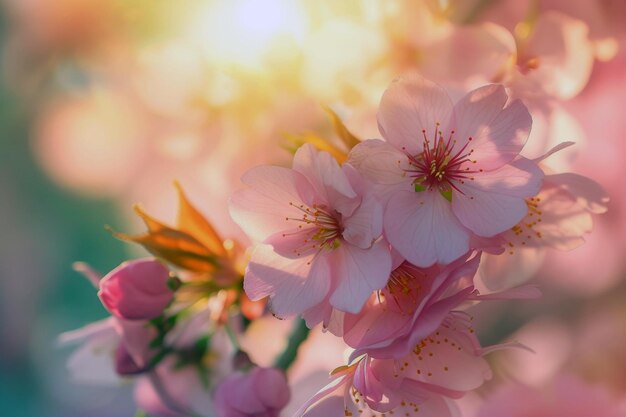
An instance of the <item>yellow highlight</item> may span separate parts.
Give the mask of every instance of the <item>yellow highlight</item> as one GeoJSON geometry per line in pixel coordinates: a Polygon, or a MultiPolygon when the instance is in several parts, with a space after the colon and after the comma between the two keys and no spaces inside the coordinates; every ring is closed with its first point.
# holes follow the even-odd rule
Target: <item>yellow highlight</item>
{"type": "Polygon", "coordinates": [[[192,30],[196,40],[200,41],[207,56],[212,62],[216,61],[223,64],[230,64],[251,70],[263,68],[263,58],[274,49],[280,47],[285,43],[299,44],[305,35],[306,23],[303,11],[299,2],[291,0],[223,0],[210,3],[205,9],[200,12],[192,30]]]}

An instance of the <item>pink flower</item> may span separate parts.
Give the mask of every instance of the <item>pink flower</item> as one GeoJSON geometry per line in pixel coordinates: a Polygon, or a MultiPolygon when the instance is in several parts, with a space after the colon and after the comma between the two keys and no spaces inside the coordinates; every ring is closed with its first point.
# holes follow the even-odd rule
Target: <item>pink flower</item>
{"type": "Polygon", "coordinates": [[[578,378],[566,375],[560,375],[550,386],[539,388],[526,386],[519,384],[511,384],[502,387],[489,397],[476,415],[476,417],[524,417],[528,416],[539,417],[565,416],[572,417],[626,417],[626,410],[604,390],[598,387],[591,386],[578,378]]]}
{"type": "Polygon", "coordinates": [[[328,153],[316,151],[312,145],[304,145],[296,152],[292,169],[270,166],[259,166],[247,172],[241,180],[250,187],[234,194],[230,204],[231,215],[250,237],[263,243],[255,248],[245,275],[244,288],[253,301],[270,295],[272,311],[281,316],[299,314],[316,306],[328,304],[342,311],[358,312],[373,291],[380,289],[386,284],[391,268],[391,257],[388,244],[380,238],[382,230],[382,207],[366,186],[365,182],[350,165],[340,166],[328,153]]]}
{"type": "Polygon", "coordinates": [[[115,370],[115,353],[120,343],[121,337],[116,329],[114,317],[109,317],[103,320],[91,323],[81,328],[62,333],[59,337],[60,345],[81,344],[71,355],[68,360],[67,366],[73,378],[81,383],[114,385],[120,383],[120,376],[115,370]]]}
{"type": "Polygon", "coordinates": [[[491,237],[514,226],[526,215],[528,209],[524,199],[537,194],[543,175],[534,162],[518,156],[528,137],[532,121],[526,107],[518,100],[507,105],[507,95],[503,87],[498,85],[487,85],[469,93],[454,105],[445,91],[435,84],[420,78],[397,79],[383,95],[378,114],[379,129],[386,141],[368,140],[361,143],[352,150],[349,160],[363,175],[377,183],[378,194],[387,201],[384,216],[384,234],[394,248],[413,264],[424,267],[437,263],[450,263],[468,251],[472,235],[491,237]]]}
{"type": "Polygon", "coordinates": [[[159,316],[172,300],[174,292],[168,287],[169,271],[162,263],[153,259],[142,259],[133,261],[125,262],[105,276],[100,282],[98,295],[104,305],[112,314],[121,319],[134,320],[148,320],[159,316]]]}
{"type": "Polygon", "coordinates": [[[445,267],[436,265],[429,268],[420,268],[405,262],[392,271],[388,285],[377,294],[372,296],[361,313],[357,315],[346,314],[343,323],[343,338],[348,345],[356,349],[356,355],[366,352],[371,356],[379,358],[402,357],[409,353],[417,343],[436,330],[451,311],[472,296],[474,288],[472,282],[480,261],[480,254],[468,259],[462,258],[445,267]]]}
{"type": "Polygon", "coordinates": [[[561,99],[568,99],[574,97],[587,85],[592,70],[594,59],[593,45],[590,41],[588,25],[582,21],[554,11],[548,11],[537,16],[536,22],[522,22],[524,29],[515,31],[516,37],[517,53],[515,57],[516,66],[511,66],[507,74],[503,76],[501,81],[513,90],[515,97],[541,98],[550,97],[561,99]]]}
{"type": "Polygon", "coordinates": [[[230,375],[217,386],[214,396],[216,413],[218,417],[278,417],[281,411],[287,404],[290,398],[290,391],[285,374],[279,370],[272,368],[264,368],[256,367],[247,373],[238,372],[230,375]]]}
{"type": "Polygon", "coordinates": [[[415,416],[419,415],[445,417],[459,417],[459,412],[455,404],[450,399],[427,390],[420,386],[404,387],[393,389],[384,385],[377,377],[370,358],[364,358],[354,364],[335,369],[332,374],[332,381],[309,400],[294,415],[294,417],[358,416],[364,414],[378,417],[392,414],[415,416]]]}
{"type": "Polygon", "coordinates": [[[111,375],[131,375],[141,373],[147,370],[151,360],[157,352],[150,345],[157,335],[156,331],[147,321],[138,321],[122,320],[115,317],[109,317],[98,322],[92,323],[79,329],[61,334],[59,339],[63,344],[80,342],[81,346],[72,354],[68,362],[68,366],[76,379],[88,382],[111,382],[117,379],[111,375]]]}
{"type": "MultiPolygon", "coordinates": [[[[562,173],[554,174],[546,172],[542,186],[538,194],[525,200],[529,209],[526,216],[514,227],[496,236],[493,240],[501,243],[509,256],[487,256],[481,267],[483,281],[488,288],[495,290],[511,287],[531,278],[542,263],[545,249],[550,248],[566,251],[579,247],[585,240],[584,236],[592,231],[593,223],[592,215],[606,212],[609,199],[608,195],[598,183],[584,176],[572,173],[562,173]]],[[[555,152],[572,144],[571,142],[559,145],[534,162],[539,162],[555,152]]]]}
{"type": "Polygon", "coordinates": [[[458,412],[451,399],[460,397],[467,391],[475,389],[482,385],[485,380],[491,378],[491,369],[482,356],[487,350],[481,348],[469,323],[470,317],[463,313],[454,313],[447,316],[439,328],[415,344],[410,352],[396,359],[377,359],[365,354],[354,361],[351,365],[338,368],[332,373],[333,381],[305,403],[296,415],[309,417],[331,415],[358,415],[359,410],[371,411],[372,415],[378,416],[382,413],[409,415],[457,416],[458,412]]]}

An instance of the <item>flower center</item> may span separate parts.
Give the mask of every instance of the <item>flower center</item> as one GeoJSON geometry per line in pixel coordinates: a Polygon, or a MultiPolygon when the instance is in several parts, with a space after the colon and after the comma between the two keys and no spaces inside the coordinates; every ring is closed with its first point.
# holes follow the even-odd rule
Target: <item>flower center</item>
{"type": "Polygon", "coordinates": [[[454,137],[455,130],[451,130],[447,139],[444,138],[443,133],[440,129],[440,124],[436,123],[433,137],[429,140],[426,130],[422,130],[423,142],[423,151],[416,155],[407,154],[409,167],[403,170],[413,179],[414,191],[419,192],[435,188],[450,201],[453,189],[463,194],[456,183],[464,184],[467,179],[473,180],[473,174],[483,171],[471,169],[467,164],[476,164],[476,160],[471,159],[474,149],[468,149],[473,137],[469,137],[463,146],[457,148],[457,141],[454,137]]]}
{"type": "Polygon", "coordinates": [[[420,297],[422,297],[422,285],[420,281],[427,278],[425,273],[407,263],[403,263],[391,272],[386,288],[379,292],[379,300],[387,299],[388,305],[392,309],[404,314],[413,314],[419,303],[420,297]]]}
{"type": "Polygon", "coordinates": [[[298,228],[303,229],[307,226],[308,233],[305,233],[303,242],[305,247],[302,249],[324,249],[322,248],[334,249],[340,246],[341,242],[341,237],[344,229],[341,223],[341,214],[334,210],[329,209],[324,205],[319,205],[315,204],[311,207],[301,204],[297,205],[291,202],[289,204],[297,209],[302,213],[301,217],[287,217],[286,220],[299,222],[298,228]]]}

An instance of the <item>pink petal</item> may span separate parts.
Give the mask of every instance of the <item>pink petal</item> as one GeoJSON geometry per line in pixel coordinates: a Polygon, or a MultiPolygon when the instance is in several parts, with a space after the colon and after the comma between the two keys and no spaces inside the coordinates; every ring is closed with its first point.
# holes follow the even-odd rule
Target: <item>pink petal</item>
{"type": "MultiPolygon", "coordinates": [[[[328,301],[328,296],[324,300],[313,307],[307,310],[302,313],[302,317],[305,321],[307,326],[311,329],[320,323],[323,323],[324,328],[326,328],[332,319],[333,312],[335,311],[328,301]]],[[[335,334],[332,330],[331,334],[335,334]]]]}
{"type": "Polygon", "coordinates": [[[453,208],[454,212],[462,223],[468,228],[480,236],[490,237],[503,232],[515,226],[526,214],[528,209],[526,203],[522,198],[487,192],[475,188],[463,187],[464,196],[453,196],[453,208]]]}
{"type": "Polygon", "coordinates": [[[345,341],[350,347],[357,348],[367,347],[381,345],[388,345],[391,340],[401,335],[405,332],[411,318],[406,312],[389,309],[382,309],[377,306],[369,308],[367,307],[357,315],[345,315],[344,328],[348,329],[343,336],[345,341]]]}
{"type": "Polygon", "coordinates": [[[322,301],[330,288],[329,266],[324,256],[311,255],[307,257],[295,259],[284,258],[275,253],[269,245],[258,245],[255,249],[247,269],[244,281],[244,289],[249,298],[254,301],[270,295],[272,311],[279,316],[288,316],[298,314],[322,301]]]}
{"type": "Polygon", "coordinates": [[[506,240],[507,248],[512,255],[528,251],[539,260],[539,249],[549,247],[561,250],[570,250],[583,244],[585,240],[583,236],[592,230],[593,223],[591,214],[578,204],[574,196],[563,189],[549,185],[543,189],[533,201],[533,210],[529,210],[528,215],[520,221],[515,230],[510,230],[500,235],[506,240]]]}
{"type": "Polygon", "coordinates": [[[320,250],[312,245],[316,242],[311,238],[318,230],[318,228],[309,226],[301,229],[297,228],[296,229],[280,231],[268,237],[262,242],[272,246],[275,252],[281,256],[294,259],[307,257],[320,250]]]}
{"type": "Polygon", "coordinates": [[[554,154],[574,145],[575,145],[575,142],[571,141],[565,141],[556,145],[551,148],[546,152],[540,156],[532,159],[534,162],[538,163],[548,158],[554,154]]]}
{"type": "Polygon", "coordinates": [[[362,395],[364,400],[369,404],[374,404],[378,406],[377,411],[387,411],[393,408],[393,402],[390,403],[389,394],[385,388],[386,388],[371,370],[371,361],[369,358],[365,358],[358,363],[355,371],[352,385],[362,395]]]}
{"type": "Polygon", "coordinates": [[[383,95],[378,112],[378,121],[379,129],[386,141],[398,149],[414,155],[422,151],[423,140],[422,131],[426,130],[426,134],[430,139],[435,133],[437,123],[441,123],[443,130],[447,130],[447,126],[452,114],[453,104],[449,96],[441,87],[434,83],[417,76],[405,78],[400,78],[393,81],[383,95]]]}
{"type": "Polygon", "coordinates": [[[405,187],[410,183],[411,179],[406,177],[405,173],[402,169],[402,164],[407,163],[407,156],[389,144],[380,140],[373,139],[363,141],[354,147],[351,151],[349,155],[348,163],[356,168],[361,175],[375,184],[380,184],[380,187],[373,187],[376,191],[377,195],[383,196],[394,191],[395,186],[405,187]]]}
{"type": "Polygon", "coordinates": [[[469,25],[456,25],[450,33],[426,45],[421,53],[428,58],[420,61],[420,72],[427,78],[437,80],[455,80],[460,82],[467,81],[474,85],[478,82],[483,83],[498,76],[516,51],[515,39],[507,29],[492,23],[477,23],[469,25]]]}
{"type": "Polygon", "coordinates": [[[391,269],[391,256],[386,242],[380,241],[368,249],[362,249],[349,244],[343,244],[329,255],[329,259],[333,276],[338,280],[338,285],[330,297],[330,304],[342,311],[354,313],[358,313],[373,291],[383,288],[387,283],[391,269]]]}
{"type": "Polygon", "coordinates": [[[546,183],[554,184],[563,188],[569,192],[584,209],[592,213],[599,214],[603,213],[607,211],[607,205],[609,201],[609,196],[600,184],[584,176],[572,173],[564,173],[560,174],[549,175],[545,177],[546,183]]]}
{"type": "Polygon", "coordinates": [[[243,415],[253,415],[265,411],[264,405],[256,394],[256,387],[253,379],[250,374],[236,374],[229,377],[216,391],[216,397],[224,397],[226,401],[224,409],[225,413],[234,414],[239,412],[243,415]]]}
{"type": "Polygon", "coordinates": [[[539,83],[548,94],[564,99],[572,98],[581,91],[588,81],[592,70],[594,57],[592,44],[589,39],[589,29],[586,23],[558,12],[548,11],[539,15],[531,36],[527,43],[525,54],[529,57],[537,57],[539,61],[539,67],[535,70],[529,72],[527,76],[539,83]]]}
{"type": "Polygon", "coordinates": [[[270,235],[279,231],[292,229],[298,225],[293,222],[287,221],[286,217],[302,218],[302,212],[288,203],[298,204],[312,199],[313,189],[309,182],[299,173],[286,168],[271,166],[258,166],[245,173],[242,180],[249,188],[235,192],[229,201],[229,208],[232,219],[254,240],[262,241],[270,235]]]}
{"type": "Polygon", "coordinates": [[[256,368],[257,370],[254,376],[254,386],[256,395],[257,395],[266,408],[270,408],[280,410],[289,402],[290,394],[286,376],[282,371],[274,368],[256,368]]]}
{"type": "Polygon", "coordinates": [[[300,417],[304,416],[309,417],[326,417],[336,415],[335,410],[338,408],[343,414],[344,406],[344,399],[343,392],[346,388],[347,383],[351,385],[352,379],[352,375],[345,372],[342,374],[334,374],[332,380],[309,399],[294,413],[293,417],[300,417]]]}
{"type": "Polygon", "coordinates": [[[305,411],[296,413],[293,417],[319,417],[340,416],[344,416],[345,407],[344,404],[344,395],[336,394],[324,398],[320,401],[312,405],[305,411]]]}
{"type": "Polygon", "coordinates": [[[389,201],[385,211],[384,226],[386,237],[395,249],[410,262],[418,266],[427,267],[435,263],[447,264],[460,257],[469,250],[469,241],[470,233],[457,219],[451,210],[449,202],[436,191],[427,190],[419,193],[406,191],[396,192],[389,201]]]}
{"type": "Polygon", "coordinates": [[[488,300],[501,300],[524,299],[537,299],[542,297],[542,293],[539,288],[533,285],[527,285],[487,294],[481,294],[468,297],[469,300],[475,300],[479,301],[488,300]]]}
{"type": "Polygon", "coordinates": [[[318,151],[312,144],[305,144],[298,149],[294,157],[293,164],[293,169],[303,175],[313,186],[315,190],[315,197],[316,201],[305,201],[310,205],[314,203],[323,204],[334,208],[343,214],[349,215],[359,203],[357,196],[347,177],[335,159],[328,152],[318,151]]]}
{"type": "Polygon", "coordinates": [[[458,139],[457,149],[466,144],[469,137],[473,138],[468,146],[468,150],[473,150],[471,158],[477,161],[471,169],[493,170],[513,160],[520,153],[528,138],[532,124],[532,119],[526,107],[521,101],[517,100],[503,109],[507,96],[503,87],[499,85],[488,85],[471,92],[455,105],[456,132],[454,136],[458,139]]]}
{"type": "Polygon", "coordinates": [[[370,193],[363,197],[360,205],[350,217],[344,219],[343,223],[344,229],[342,236],[346,241],[353,245],[357,246],[362,249],[366,249],[372,246],[373,242],[382,234],[382,228],[383,210],[382,206],[374,196],[370,193]]]}
{"type": "Polygon", "coordinates": [[[117,319],[115,322],[116,329],[122,337],[122,341],[131,357],[138,366],[145,367],[156,352],[151,346],[151,342],[157,337],[157,331],[148,321],[140,320],[131,320],[117,319]]]}
{"type": "Polygon", "coordinates": [[[417,354],[411,353],[405,358],[408,364],[401,374],[407,378],[442,387],[455,391],[467,391],[475,389],[482,385],[486,379],[491,378],[491,371],[487,362],[475,352],[466,329],[455,329],[442,326],[435,333],[425,340],[425,344],[417,354]]]}
{"type": "Polygon", "coordinates": [[[370,356],[378,358],[397,358],[406,355],[423,339],[436,330],[451,311],[467,300],[468,295],[474,290],[471,286],[451,296],[443,299],[431,305],[426,309],[424,309],[414,321],[411,326],[411,331],[387,344],[380,343],[374,346],[355,350],[350,357],[352,359],[363,353],[367,352],[370,356]]]}
{"type": "Polygon", "coordinates": [[[474,181],[467,181],[463,184],[458,184],[461,193],[454,193],[452,200],[452,210],[464,226],[471,230],[479,236],[490,237],[514,227],[526,214],[528,210],[524,197],[534,196],[538,193],[543,175],[536,165],[530,160],[520,159],[497,170],[476,175],[474,181]]]}

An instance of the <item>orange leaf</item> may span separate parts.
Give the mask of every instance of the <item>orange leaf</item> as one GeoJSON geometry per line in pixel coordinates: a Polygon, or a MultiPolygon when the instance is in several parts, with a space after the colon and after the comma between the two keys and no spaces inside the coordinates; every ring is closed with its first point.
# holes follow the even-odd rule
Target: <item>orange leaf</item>
{"type": "MultiPolygon", "coordinates": [[[[111,230],[114,236],[122,240],[138,243],[155,256],[159,257],[172,264],[190,271],[203,273],[215,271],[219,264],[218,258],[221,253],[217,255],[202,242],[188,232],[172,228],[151,217],[140,207],[136,205],[134,209],[148,227],[147,233],[135,236],[117,232],[111,230]]],[[[223,246],[220,251],[224,252],[223,246]]]]}
{"type": "Polygon", "coordinates": [[[177,221],[177,225],[179,230],[187,233],[194,237],[211,251],[215,256],[226,256],[226,251],[223,245],[223,241],[219,235],[212,226],[206,219],[188,200],[182,188],[176,180],[174,184],[177,190],[179,199],[179,203],[177,221]]]}
{"type": "Polygon", "coordinates": [[[334,128],[335,132],[342,141],[347,147],[349,149],[351,149],[362,141],[358,138],[349,131],[341,119],[330,107],[324,106],[324,109],[330,118],[334,128]]]}

